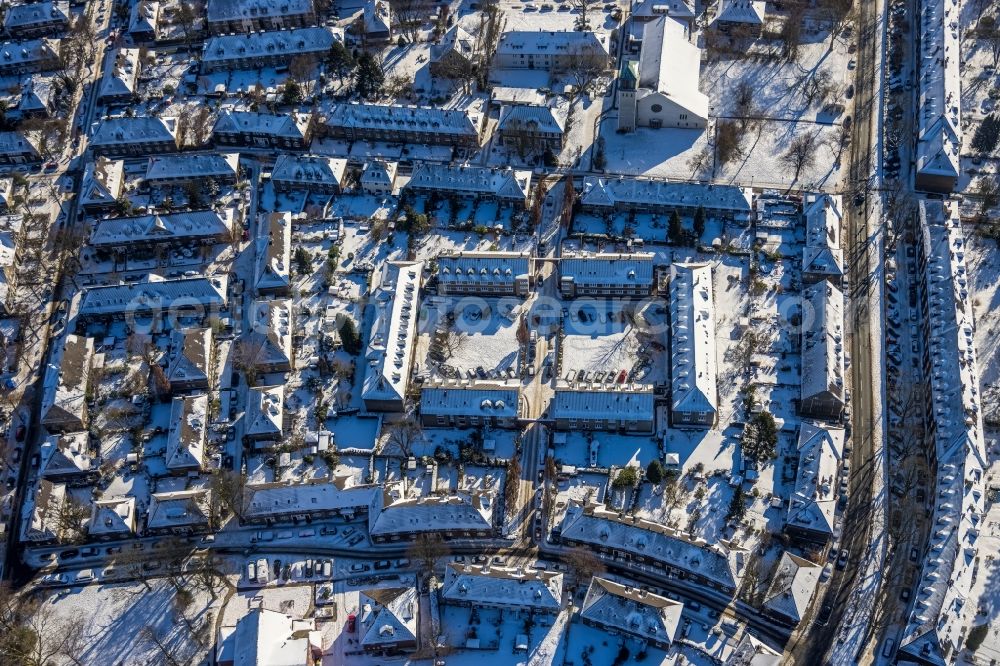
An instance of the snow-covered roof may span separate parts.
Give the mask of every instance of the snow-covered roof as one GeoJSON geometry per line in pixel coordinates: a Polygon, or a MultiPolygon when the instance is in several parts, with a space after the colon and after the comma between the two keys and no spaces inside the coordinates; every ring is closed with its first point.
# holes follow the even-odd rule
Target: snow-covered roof
{"type": "Polygon", "coordinates": [[[223,237],[230,233],[233,226],[234,209],[228,208],[217,211],[212,209],[164,214],[154,214],[135,217],[110,218],[99,221],[90,236],[90,244],[96,247],[138,243],[172,242],[223,237]]]}
{"type": "Polygon", "coordinates": [[[431,47],[431,60],[436,61],[446,54],[453,52],[467,59],[471,58],[475,52],[476,38],[457,23],[449,28],[441,38],[439,42],[431,47]]]}
{"type": "Polygon", "coordinates": [[[173,383],[208,383],[209,364],[212,351],[212,328],[191,328],[189,329],[175,329],[171,335],[171,350],[166,371],[167,380],[173,383]]]}
{"type": "Polygon", "coordinates": [[[30,500],[24,502],[22,508],[22,527],[21,540],[26,541],[52,541],[57,539],[62,531],[59,522],[58,517],[66,500],[66,485],[62,483],[55,483],[45,479],[40,479],[34,491],[30,496],[30,500]]]}
{"type": "Polygon", "coordinates": [[[841,289],[826,281],[820,282],[803,290],[803,299],[809,306],[803,308],[802,335],[802,363],[800,397],[803,401],[820,395],[844,403],[844,297],[841,289]]]}
{"type": "Polygon", "coordinates": [[[145,180],[150,183],[175,181],[183,177],[191,179],[202,178],[220,178],[235,179],[238,173],[239,161],[239,153],[185,153],[151,156],[147,165],[145,180]]]}
{"type": "Polygon", "coordinates": [[[246,419],[245,434],[250,437],[258,439],[280,439],[283,432],[284,385],[264,387],[254,387],[249,389],[247,395],[246,419]]]}
{"type": "Polygon", "coordinates": [[[960,172],[960,149],[962,141],[960,51],[961,4],[952,0],[921,0],[918,16],[921,51],[919,59],[916,164],[918,175],[943,176],[956,179],[960,172]]]}
{"type": "Polygon", "coordinates": [[[415,587],[396,587],[371,589],[360,591],[358,600],[359,612],[357,619],[358,623],[359,644],[366,649],[378,649],[382,644],[415,643],[417,630],[418,596],[415,587]]]}
{"type": "Polygon", "coordinates": [[[204,43],[202,61],[210,65],[223,65],[230,62],[238,62],[249,58],[272,57],[278,54],[288,59],[300,55],[326,55],[335,41],[343,41],[343,29],[320,26],[242,34],[212,36],[204,43]]]}
{"type": "Polygon", "coordinates": [[[43,442],[39,449],[40,457],[40,472],[42,476],[54,478],[71,475],[86,474],[96,470],[99,461],[90,454],[89,439],[89,433],[84,431],[74,433],[50,435],[43,442]]]}
{"type": "Polygon", "coordinates": [[[476,416],[513,419],[518,417],[518,390],[514,388],[484,386],[464,387],[459,386],[449,387],[425,387],[421,390],[421,415],[476,416]]]}
{"type": "Polygon", "coordinates": [[[457,165],[422,162],[414,166],[413,172],[407,187],[421,191],[451,192],[470,196],[475,195],[491,195],[499,199],[525,203],[529,195],[532,175],[531,171],[506,168],[495,168],[466,165],[457,165]]]}
{"type": "Polygon", "coordinates": [[[557,613],[562,606],[563,574],[557,571],[542,571],[531,569],[496,567],[452,563],[447,566],[441,594],[443,601],[478,606],[501,606],[557,613]]]}
{"type": "Polygon", "coordinates": [[[139,116],[137,117],[118,117],[102,120],[95,131],[90,141],[90,145],[96,147],[107,147],[127,145],[139,143],[175,143],[177,119],[172,117],[166,118],[151,116],[139,116]]]}
{"type": "Polygon", "coordinates": [[[683,603],[645,590],[620,584],[611,580],[595,576],[591,580],[580,614],[582,618],[616,631],[621,631],[641,639],[665,643],[673,643],[683,610],[683,603]]]}
{"type": "Polygon", "coordinates": [[[930,398],[937,474],[930,536],[912,608],[899,651],[918,656],[926,663],[946,663],[946,655],[959,652],[966,631],[979,613],[971,592],[979,567],[981,529],[997,530],[985,523],[986,505],[985,468],[987,464],[974,337],[975,327],[969,277],[965,261],[967,247],[959,218],[958,203],[951,201],[920,200],[919,209],[926,290],[927,334],[925,338],[930,359],[930,398]]]}
{"type": "Polygon", "coordinates": [[[192,489],[168,492],[152,493],[147,513],[146,529],[166,529],[182,527],[201,527],[209,524],[210,501],[210,491],[205,488],[192,489]]]}
{"type": "Polygon", "coordinates": [[[208,425],[208,395],[202,394],[174,398],[172,402],[165,458],[167,470],[176,471],[198,470],[203,466],[208,425]]]}
{"type": "Polygon", "coordinates": [[[307,156],[284,153],[277,157],[271,176],[273,181],[286,182],[297,186],[308,187],[314,184],[333,185],[339,188],[343,186],[348,161],[346,159],[315,156],[307,156]]]}
{"type": "Polygon", "coordinates": [[[160,13],[160,2],[153,0],[141,0],[133,5],[131,11],[128,29],[128,33],[151,33],[155,35],[160,13]]]}
{"type": "Polygon", "coordinates": [[[360,182],[362,186],[370,186],[388,189],[394,186],[397,170],[397,163],[378,160],[372,160],[366,164],[361,175],[360,182]]]}
{"type": "Polygon", "coordinates": [[[233,637],[233,666],[305,666],[312,661],[310,637],[296,632],[293,619],[284,614],[258,606],[238,620],[233,637]]]}
{"type": "Polygon", "coordinates": [[[411,356],[416,334],[416,328],[420,298],[421,274],[423,266],[422,262],[391,262],[375,297],[375,320],[372,326],[366,356],[369,367],[364,380],[363,395],[364,400],[382,400],[399,401],[404,398],[409,381],[411,356]]]}
{"type": "Polygon", "coordinates": [[[213,128],[213,134],[240,134],[244,133],[294,139],[304,139],[308,131],[311,115],[307,113],[272,114],[226,109],[221,112],[213,128]]]}
{"type": "Polygon", "coordinates": [[[539,92],[537,88],[512,87],[504,86],[493,86],[490,91],[492,101],[497,104],[518,104],[541,105],[545,102],[545,95],[539,92]]]}
{"type": "Polygon", "coordinates": [[[755,637],[749,632],[744,632],[743,636],[729,657],[724,663],[725,666],[780,666],[782,662],[782,654],[764,643],[755,637]]]}
{"type": "Polygon", "coordinates": [[[86,164],[80,192],[80,204],[84,206],[113,206],[121,194],[124,181],[124,160],[111,160],[105,157],[99,157],[94,161],[86,164]]]}
{"type": "Polygon", "coordinates": [[[784,552],[776,569],[764,601],[764,606],[770,611],[781,615],[796,623],[803,619],[818,585],[822,566],[788,552],[784,552]]]}
{"type": "Polygon", "coordinates": [[[496,54],[509,54],[543,56],[566,56],[591,53],[609,55],[609,39],[607,34],[588,31],[524,31],[515,30],[502,33],[496,49],[496,54]]]}
{"type": "Polygon", "coordinates": [[[832,535],[838,494],[838,475],[842,459],[845,433],[843,428],[822,425],[811,421],[803,421],[799,427],[798,444],[798,464],[794,487],[790,496],[786,516],[786,526],[791,526],[819,534],[832,535]]]}
{"type": "Polygon", "coordinates": [[[732,215],[738,220],[749,220],[752,212],[752,190],[735,186],[661,181],[629,177],[607,178],[588,176],[584,180],[583,192],[579,200],[585,206],[609,209],[614,207],[637,208],[681,209],[703,207],[709,213],[732,215]]]}
{"type": "Polygon", "coordinates": [[[841,247],[841,235],[843,218],[842,209],[842,199],[840,195],[820,194],[807,194],[803,204],[806,232],[806,240],[803,252],[803,272],[816,275],[840,277],[844,275],[843,254],[841,247]]]}
{"type": "Polygon", "coordinates": [[[625,390],[581,390],[570,388],[557,388],[552,402],[551,415],[555,419],[642,421],[651,421],[654,417],[654,396],[652,386],[629,386],[625,390]]]}
{"type": "Polygon", "coordinates": [[[672,412],[705,414],[717,412],[715,314],[711,264],[674,263],[671,267],[670,296],[671,328],[672,412]]]}
{"type": "Polygon", "coordinates": [[[696,15],[694,5],[694,0],[643,0],[633,8],[632,17],[639,20],[647,20],[651,17],[664,16],[685,19],[693,19],[696,15]]]}
{"type": "Polygon", "coordinates": [[[364,29],[367,34],[379,34],[391,32],[392,22],[391,12],[389,3],[382,0],[366,0],[363,12],[364,29]]]}
{"type": "Polygon", "coordinates": [[[565,127],[565,120],[562,114],[552,108],[542,105],[514,104],[503,106],[500,113],[498,125],[498,131],[525,131],[545,133],[554,133],[563,134],[565,127]]]}
{"type": "Polygon", "coordinates": [[[290,366],[293,358],[293,346],[291,306],[289,301],[281,299],[275,300],[259,300],[254,302],[254,326],[245,338],[248,348],[253,350],[252,362],[260,369],[267,373],[272,368],[290,366]]]}
{"type": "Polygon", "coordinates": [[[460,492],[444,496],[436,495],[402,499],[396,487],[390,487],[376,494],[368,516],[369,533],[373,536],[390,536],[394,534],[449,531],[491,530],[495,500],[493,491],[460,492]]]}
{"type": "Polygon", "coordinates": [[[95,500],[92,504],[91,516],[88,526],[88,533],[92,536],[128,535],[134,533],[136,529],[136,501],[134,496],[120,496],[95,500]]]}
{"type": "Polygon", "coordinates": [[[106,56],[103,72],[99,86],[99,98],[114,98],[129,97],[135,93],[140,67],[138,48],[119,48],[110,51],[106,56]]]}
{"type": "Polygon", "coordinates": [[[584,252],[576,254],[567,253],[562,256],[559,265],[561,279],[571,279],[575,285],[621,285],[625,286],[642,285],[652,286],[653,278],[653,264],[654,254],[646,252],[626,253],[596,253],[584,252]]]}
{"type": "Polygon", "coordinates": [[[39,154],[37,149],[32,139],[17,131],[10,131],[6,132],[0,132],[0,154],[11,155],[29,154],[37,158],[39,154]]]}
{"type": "Polygon", "coordinates": [[[530,268],[530,252],[482,251],[460,251],[444,253],[437,257],[438,267],[437,276],[439,283],[481,281],[488,284],[494,284],[499,282],[514,283],[517,278],[527,276],[530,268]]]}
{"type": "Polygon", "coordinates": [[[28,65],[45,62],[52,62],[58,59],[61,48],[61,40],[45,38],[15,42],[6,42],[0,43],[0,63],[6,68],[11,68],[19,64],[28,65]]]}
{"type": "Polygon", "coordinates": [[[676,530],[660,523],[646,520],[635,516],[621,515],[597,505],[584,506],[571,501],[561,525],[561,536],[577,542],[610,547],[664,563],[672,567],[713,581],[731,590],[737,587],[749,558],[747,551],[720,539],[713,543],[691,538],[682,530],[676,530]]]}
{"type": "Polygon", "coordinates": [[[69,23],[69,4],[68,0],[46,0],[42,2],[9,5],[4,15],[4,28],[9,31],[37,25],[43,25],[51,23],[69,23]]]}
{"type": "Polygon", "coordinates": [[[134,311],[143,312],[198,306],[203,307],[224,307],[227,301],[227,289],[228,277],[224,275],[166,280],[150,275],[145,281],[111,286],[97,286],[86,288],[80,295],[80,304],[78,312],[81,316],[106,316],[134,311]]]}
{"type": "Polygon", "coordinates": [[[337,478],[332,481],[320,480],[294,484],[278,483],[260,484],[246,487],[245,518],[279,518],[283,516],[316,512],[362,510],[369,506],[375,492],[380,490],[372,486],[350,486],[348,478],[337,478]]]}
{"type": "Polygon", "coordinates": [[[57,365],[49,365],[46,373],[45,388],[42,410],[44,424],[60,424],[66,422],[82,422],[86,411],[86,395],[94,354],[94,342],[92,338],[70,334],[66,336],[61,356],[57,365]]]}
{"type": "Polygon", "coordinates": [[[309,15],[313,14],[313,3],[309,0],[209,0],[206,11],[207,21],[211,23],[218,22],[241,21],[260,19],[261,21],[272,20],[277,20],[283,17],[309,15]]]}
{"type": "Polygon", "coordinates": [[[763,0],[720,0],[719,9],[712,23],[740,23],[759,26],[764,24],[767,3],[763,0]]]}
{"type": "Polygon", "coordinates": [[[36,74],[29,77],[26,83],[22,86],[20,100],[16,108],[23,116],[38,113],[46,115],[52,115],[56,109],[56,90],[53,77],[36,74]]]}
{"type": "Polygon", "coordinates": [[[427,107],[357,103],[339,103],[334,106],[326,121],[328,126],[356,130],[363,129],[390,132],[414,133],[418,132],[438,134],[443,136],[472,137],[479,139],[480,115],[468,109],[446,109],[427,107]]]}
{"type": "Polygon", "coordinates": [[[708,119],[709,98],[699,90],[701,49],[687,40],[685,25],[671,17],[661,16],[644,27],[639,64],[639,96],[644,89],[661,93],[690,113],[700,118],[708,119]]]}
{"type": "Polygon", "coordinates": [[[292,227],[291,212],[278,212],[262,213],[266,218],[267,236],[261,235],[255,239],[257,264],[255,284],[258,291],[279,291],[289,288],[291,283],[290,267],[292,255],[291,247],[292,227]]]}

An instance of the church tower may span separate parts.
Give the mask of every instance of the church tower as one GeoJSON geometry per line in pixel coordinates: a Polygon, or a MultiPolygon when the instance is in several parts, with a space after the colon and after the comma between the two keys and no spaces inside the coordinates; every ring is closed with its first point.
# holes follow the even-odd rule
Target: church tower
{"type": "Polygon", "coordinates": [[[618,87],[618,131],[630,132],[634,131],[636,124],[636,97],[638,82],[638,63],[634,61],[625,61],[619,74],[618,87]]]}

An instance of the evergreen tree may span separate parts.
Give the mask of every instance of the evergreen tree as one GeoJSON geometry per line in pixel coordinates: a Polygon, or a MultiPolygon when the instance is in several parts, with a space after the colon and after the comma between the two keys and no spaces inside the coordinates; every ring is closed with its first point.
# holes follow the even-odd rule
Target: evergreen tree
{"type": "Polygon", "coordinates": [[[693,220],[693,226],[696,236],[700,239],[705,232],[706,218],[706,214],[703,206],[699,206],[695,213],[693,220]]]}
{"type": "Polygon", "coordinates": [[[646,477],[649,482],[657,485],[661,483],[664,477],[665,470],[659,459],[654,459],[648,464],[646,471],[646,477]]]}
{"type": "Polygon", "coordinates": [[[356,65],[355,60],[350,51],[339,41],[334,41],[327,58],[328,65],[332,72],[336,72],[339,80],[343,82],[343,77],[351,72],[356,65]]]}
{"type": "Polygon", "coordinates": [[[352,355],[358,354],[361,350],[361,342],[353,320],[349,317],[346,317],[341,325],[339,332],[342,344],[345,351],[352,355]]]}
{"type": "Polygon", "coordinates": [[[741,489],[737,488],[732,497],[729,505],[726,517],[727,521],[732,520],[741,520],[746,512],[745,500],[744,495],[741,489]]]}
{"type": "Polygon", "coordinates": [[[380,91],[384,82],[384,73],[380,65],[370,53],[362,53],[358,60],[357,68],[355,72],[355,88],[359,95],[364,98],[370,98],[376,96],[380,91]]]}
{"type": "Polygon", "coordinates": [[[681,244],[684,238],[684,235],[680,217],[677,211],[673,210],[669,219],[668,234],[668,239],[671,244],[681,244]]]}

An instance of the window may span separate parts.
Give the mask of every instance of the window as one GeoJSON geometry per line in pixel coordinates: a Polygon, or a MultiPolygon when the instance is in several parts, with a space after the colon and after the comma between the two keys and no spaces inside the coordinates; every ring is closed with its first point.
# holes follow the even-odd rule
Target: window
{"type": "Polygon", "coordinates": [[[680,114],[679,117],[680,120],[686,120],[688,117],[688,115],[686,114],[680,114]]]}
{"type": "Polygon", "coordinates": [[[660,113],[663,109],[663,107],[659,104],[653,104],[651,107],[651,111],[654,113],[660,113]]]}

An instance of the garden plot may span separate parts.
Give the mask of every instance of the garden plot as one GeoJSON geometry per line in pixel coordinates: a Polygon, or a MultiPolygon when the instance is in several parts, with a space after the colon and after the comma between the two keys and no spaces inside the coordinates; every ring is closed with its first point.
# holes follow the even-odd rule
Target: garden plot
{"type": "Polygon", "coordinates": [[[517,234],[489,232],[485,233],[438,230],[434,232],[420,236],[416,242],[415,253],[416,260],[431,260],[443,253],[450,252],[475,251],[500,251],[523,252],[531,251],[534,246],[534,238],[526,234],[517,234]]]}
{"type": "Polygon", "coordinates": [[[558,463],[581,468],[600,468],[607,469],[613,467],[638,466],[644,469],[651,461],[659,457],[659,447],[655,437],[643,436],[633,436],[607,432],[570,432],[559,433],[554,437],[555,457],[558,463]]]}
{"type": "Polygon", "coordinates": [[[457,378],[478,377],[500,380],[513,378],[517,373],[520,344],[517,339],[518,314],[523,306],[519,301],[512,300],[449,297],[430,297],[423,302],[421,310],[422,331],[417,346],[417,358],[422,367],[431,368],[442,377],[457,378]]]}
{"type": "Polygon", "coordinates": [[[519,433],[511,430],[483,429],[480,436],[480,430],[457,430],[453,428],[445,429],[423,429],[418,437],[410,444],[412,454],[417,457],[429,456],[438,459],[461,459],[467,456],[472,457],[479,454],[487,458],[509,459],[514,454],[519,433]]]}
{"type": "Polygon", "coordinates": [[[563,318],[563,336],[560,347],[561,361],[559,365],[559,375],[563,381],[578,381],[582,372],[582,381],[617,381],[623,371],[634,381],[645,384],[665,384],[667,376],[665,348],[666,326],[655,326],[654,332],[642,331],[633,323],[633,315],[626,311],[627,303],[574,302],[566,311],[563,318]]]}

